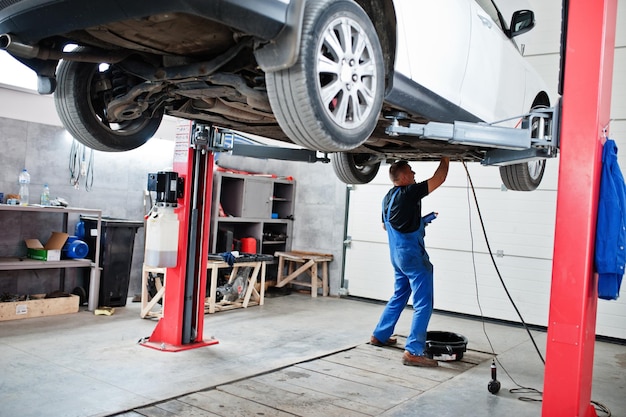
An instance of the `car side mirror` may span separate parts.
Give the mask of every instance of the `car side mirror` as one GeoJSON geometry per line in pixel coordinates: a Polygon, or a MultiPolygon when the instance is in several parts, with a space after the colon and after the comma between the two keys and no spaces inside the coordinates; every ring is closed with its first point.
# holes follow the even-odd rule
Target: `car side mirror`
{"type": "Polygon", "coordinates": [[[530,10],[518,10],[513,13],[510,26],[509,33],[510,38],[520,35],[529,31],[535,26],[535,21],[534,12],[530,10]]]}

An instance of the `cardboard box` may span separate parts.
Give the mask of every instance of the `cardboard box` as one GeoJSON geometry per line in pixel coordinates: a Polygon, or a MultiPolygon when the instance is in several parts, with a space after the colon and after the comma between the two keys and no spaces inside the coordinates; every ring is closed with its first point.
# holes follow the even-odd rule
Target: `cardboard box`
{"type": "Polygon", "coordinates": [[[61,251],[69,236],[67,233],[57,232],[52,232],[51,236],[44,246],[38,239],[26,239],[25,241],[27,248],[27,257],[32,259],[46,261],[59,261],[61,258],[61,251]]]}
{"type": "Polygon", "coordinates": [[[62,297],[45,299],[45,294],[36,294],[31,296],[31,299],[26,301],[6,302],[0,302],[0,322],[4,321],[29,318],[56,315],[74,313],[78,312],[79,308],[79,303],[80,297],[76,295],[70,295],[70,297],[62,297]]]}

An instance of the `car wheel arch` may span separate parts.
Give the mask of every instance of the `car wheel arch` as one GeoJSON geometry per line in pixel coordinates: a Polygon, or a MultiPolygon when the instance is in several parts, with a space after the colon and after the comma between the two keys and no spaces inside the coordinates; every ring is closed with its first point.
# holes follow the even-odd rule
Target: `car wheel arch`
{"type": "Polygon", "coordinates": [[[550,99],[546,91],[540,91],[535,97],[535,98],[531,107],[532,109],[536,108],[540,106],[544,106],[549,107],[550,105],[550,99]]]}
{"type": "Polygon", "coordinates": [[[78,61],[62,61],[59,65],[57,75],[58,85],[54,97],[54,101],[58,116],[66,130],[78,141],[95,150],[110,152],[122,152],[140,147],[152,137],[158,128],[163,117],[163,109],[155,109],[150,117],[141,116],[134,119],[129,119],[110,123],[103,117],[105,112],[103,108],[98,106],[103,104],[100,98],[91,93],[94,81],[98,75],[98,64],[78,61]],[[118,125],[117,129],[111,125],[118,125]]]}
{"type": "Polygon", "coordinates": [[[360,5],[369,17],[373,24],[376,30],[383,54],[385,73],[387,76],[385,82],[386,89],[393,79],[394,65],[396,56],[397,34],[397,20],[395,7],[392,0],[355,0],[356,3],[360,5]]]}
{"type": "MultiPolygon", "coordinates": [[[[285,32],[271,43],[266,44],[255,51],[256,61],[265,72],[285,69],[295,64],[299,54],[297,45],[301,39],[303,20],[303,13],[305,0],[292,9],[291,21],[287,23],[293,29],[285,32]],[[290,50],[285,54],[276,52],[282,47],[290,50]]],[[[352,0],[364,10],[374,25],[383,53],[385,73],[389,75],[385,83],[386,85],[391,82],[396,54],[397,34],[397,25],[395,8],[392,0],[352,0]]]]}
{"type": "Polygon", "coordinates": [[[265,74],[268,96],[272,109],[281,128],[293,142],[307,148],[327,152],[348,151],[356,148],[369,139],[378,122],[385,95],[385,61],[376,30],[370,18],[360,5],[353,0],[308,0],[306,6],[299,58],[295,65],[285,70],[265,74]],[[347,45],[356,39],[361,46],[355,52],[358,56],[354,57],[347,45]],[[356,30],[351,36],[343,36],[346,32],[356,30]],[[338,65],[326,65],[329,59],[338,65]],[[342,72],[351,73],[349,78],[343,79],[346,75],[342,72]]]}

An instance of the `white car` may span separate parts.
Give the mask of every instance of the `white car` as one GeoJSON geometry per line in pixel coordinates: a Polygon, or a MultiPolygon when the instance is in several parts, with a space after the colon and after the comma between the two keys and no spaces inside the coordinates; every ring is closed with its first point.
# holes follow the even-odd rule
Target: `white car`
{"type": "MultiPolygon", "coordinates": [[[[243,132],[296,143],[309,149],[334,153],[333,166],[340,179],[348,183],[366,183],[374,177],[382,160],[431,160],[446,156],[467,161],[483,161],[487,148],[480,145],[462,145],[404,135],[390,135],[386,130],[394,118],[400,123],[455,122],[493,122],[520,116],[535,108],[551,106],[545,86],[520,53],[514,37],[534,27],[534,12],[522,9],[505,21],[492,0],[164,0],[111,2],[72,0],[17,0],[0,4],[0,46],[38,73],[40,93],[55,93],[58,114],[69,132],[80,141],[97,150],[122,151],[139,147],[154,134],[164,114],[205,122],[243,132]],[[68,44],[79,46],[68,52],[68,44]]],[[[541,182],[545,159],[502,166],[501,177],[509,189],[532,190],[541,182]]]]}

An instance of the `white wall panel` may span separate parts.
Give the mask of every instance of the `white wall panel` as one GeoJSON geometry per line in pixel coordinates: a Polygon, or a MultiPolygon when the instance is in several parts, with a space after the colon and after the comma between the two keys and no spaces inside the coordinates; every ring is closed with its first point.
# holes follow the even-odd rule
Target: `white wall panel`
{"type": "Polygon", "coordinates": [[[623,0],[618,0],[617,5],[617,15],[616,38],[616,48],[621,48],[626,47],[626,2],[623,0]]]}
{"type": "Polygon", "coordinates": [[[527,59],[544,80],[547,86],[547,93],[549,94],[551,105],[555,105],[559,96],[558,93],[560,69],[560,58],[558,54],[544,54],[546,55],[527,56],[527,59]]]}
{"type": "Polygon", "coordinates": [[[611,99],[611,119],[626,121],[626,45],[623,47],[615,50],[613,80],[611,99]]]}
{"type": "Polygon", "coordinates": [[[626,119],[621,120],[612,120],[610,128],[610,138],[615,139],[619,148],[618,158],[620,166],[624,167],[624,171],[626,171],[626,119]]]}
{"type": "MultiPolygon", "coordinates": [[[[537,191],[530,193],[518,193],[489,188],[479,188],[476,192],[486,231],[493,251],[503,251],[505,256],[520,256],[544,259],[548,259],[552,256],[555,206],[555,193],[551,191],[537,191]]],[[[440,216],[433,224],[427,227],[427,245],[434,248],[443,248],[466,251],[471,249],[470,225],[474,236],[474,250],[483,253],[488,252],[473,199],[468,188],[442,187],[424,200],[425,208],[430,207],[435,211],[439,211],[440,216]]]]}
{"type": "MultiPolygon", "coordinates": [[[[426,244],[435,268],[436,308],[470,314],[479,314],[476,298],[473,252],[481,302],[485,315],[512,320],[518,319],[500,284],[489,256],[465,173],[460,162],[452,163],[448,182],[424,200],[423,214],[433,211],[439,212],[439,216],[426,230],[426,244]]],[[[554,229],[555,191],[550,189],[528,193],[501,191],[498,171],[475,164],[470,169],[490,243],[493,251],[503,250],[504,257],[496,258],[505,280],[519,302],[528,301],[528,310],[532,312],[530,322],[545,325],[554,229]]],[[[393,288],[393,271],[390,265],[386,235],[380,226],[380,206],[382,198],[390,187],[386,174],[388,167],[383,166],[384,175],[376,179],[387,182],[358,187],[351,193],[349,225],[348,229],[353,243],[347,254],[346,277],[349,281],[349,294],[384,300],[391,295],[393,288]]],[[[419,179],[427,178],[436,170],[437,163],[411,163],[419,179]]]]}
{"type": "MultiPolygon", "coordinates": [[[[559,51],[560,45],[561,19],[561,11],[562,1],[558,0],[529,0],[529,8],[535,12],[536,26],[532,30],[516,38],[518,42],[525,45],[525,56],[552,54],[559,51]]],[[[505,4],[509,0],[501,0],[497,2],[499,6],[505,4]]]]}
{"type": "MultiPolygon", "coordinates": [[[[488,317],[495,317],[506,320],[519,321],[518,316],[509,300],[497,274],[490,257],[486,254],[466,252],[447,253],[438,249],[432,249],[428,252],[435,267],[435,307],[438,309],[476,315],[480,315],[479,302],[483,314],[488,317]]],[[[550,284],[551,260],[529,260],[528,258],[507,256],[503,258],[495,258],[496,263],[509,292],[526,322],[541,325],[547,325],[547,318],[550,284]]]]}
{"type": "Polygon", "coordinates": [[[351,248],[346,252],[346,269],[345,280],[348,280],[350,294],[361,297],[377,300],[387,300],[393,293],[393,270],[389,261],[389,250],[387,242],[373,242],[361,241],[355,240],[352,244],[351,248]]]}
{"type": "Polygon", "coordinates": [[[596,334],[605,335],[622,339],[626,339],[626,326],[623,324],[626,323],[626,304],[623,297],[616,301],[599,300],[598,309],[598,316],[596,334]]]}

